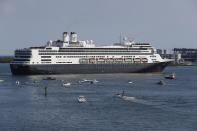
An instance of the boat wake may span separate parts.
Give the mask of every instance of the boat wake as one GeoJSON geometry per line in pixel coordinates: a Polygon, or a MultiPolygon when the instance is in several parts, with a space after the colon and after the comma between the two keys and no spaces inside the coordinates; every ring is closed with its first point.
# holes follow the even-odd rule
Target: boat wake
{"type": "Polygon", "coordinates": [[[124,100],[125,100],[137,103],[147,105],[151,105],[155,106],[158,104],[144,100],[135,98],[136,97],[123,96],[125,97],[120,97],[124,100]]]}
{"type": "Polygon", "coordinates": [[[184,111],[173,107],[169,107],[165,105],[160,104],[148,101],[141,99],[137,99],[136,97],[122,96],[124,97],[119,96],[121,99],[132,102],[145,105],[149,106],[153,106],[155,108],[161,109],[167,111],[171,111],[169,112],[173,111],[177,113],[186,114],[190,113],[190,111],[184,111]]]}

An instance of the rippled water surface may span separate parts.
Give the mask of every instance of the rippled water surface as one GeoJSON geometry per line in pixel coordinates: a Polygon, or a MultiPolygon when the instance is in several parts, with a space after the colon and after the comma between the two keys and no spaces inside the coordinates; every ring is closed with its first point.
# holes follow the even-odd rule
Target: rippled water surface
{"type": "Polygon", "coordinates": [[[52,77],[56,77],[56,80],[42,80],[45,76],[41,75],[27,76],[12,76],[9,68],[9,64],[0,64],[0,80],[4,80],[4,82],[0,82],[0,131],[66,131],[64,130],[73,131],[83,130],[86,131],[92,131],[96,130],[101,131],[128,131],[197,131],[197,67],[168,67],[165,69],[163,74],[113,74],[73,75],[52,75],[52,77]],[[83,79],[95,79],[99,81],[97,84],[78,84],[83,79]],[[164,78],[165,74],[173,73],[174,71],[177,76],[177,80],[165,80],[164,78]],[[82,104],[78,103],[77,99],[80,94],[86,97],[87,102],[82,104]],[[127,97],[123,99],[114,95],[123,91],[124,90],[127,97]],[[62,86],[62,81],[66,81],[71,83],[71,86],[65,87],[62,86]],[[163,80],[167,85],[159,85],[155,84],[160,80],[163,80]],[[47,96],[44,95],[44,87],[47,87],[47,96]],[[18,87],[15,83],[17,80],[21,82],[18,87]],[[128,81],[132,81],[133,83],[129,85],[128,81]]]}

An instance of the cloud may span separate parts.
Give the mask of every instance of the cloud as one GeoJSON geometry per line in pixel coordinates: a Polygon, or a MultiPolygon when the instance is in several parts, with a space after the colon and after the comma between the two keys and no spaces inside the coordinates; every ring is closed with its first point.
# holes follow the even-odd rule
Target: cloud
{"type": "Polygon", "coordinates": [[[12,1],[8,0],[0,0],[0,13],[6,14],[10,14],[16,12],[16,7],[12,1]]]}
{"type": "Polygon", "coordinates": [[[26,9],[30,8],[34,8],[36,4],[38,1],[39,0],[0,0],[0,14],[4,14],[6,15],[17,13],[17,11],[25,8],[26,9]]]}

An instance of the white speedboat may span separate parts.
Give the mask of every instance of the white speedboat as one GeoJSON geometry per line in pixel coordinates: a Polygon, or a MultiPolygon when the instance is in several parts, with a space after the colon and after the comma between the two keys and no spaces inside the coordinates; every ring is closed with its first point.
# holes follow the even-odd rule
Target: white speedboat
{"type": "Polygon", "coordinates": [[[127,96],[126,95],[124,90],[121,94],[119,93],[116,94],[116,96],[122,98],[120,99],[129,100],[135,100],[137,98],[133,97],[127,96]]]}
{"type": "Polygon", "coordinates": [[[84,83],[90,84],[94,84],[100,82],[95,79],[95,80],[82,79],[84,80],[78,82],[81,84],[86,84],[84,83]]]}
{"type": "Polygon", "coordinates": [[[172,75],[166,75],[165,78],[167,79],[171,79],[176,80],[177,79],[175,73],[170,74],[172,75]]]}
{"type": "Polygon", "coordinates": [[[0,80],[0,82],[4,82],[4,80],[0,80]]]}
{"type": "Polygon", "coordinates": [[[94,84],[99,82],[99,80],[98,82],[95,78],[93,81],[94,84]]]}
{"type": "Polygon", "coordinates": [[[134,82],[130,81],[127,83],[131,84],[134,82]]]}
{"type": "Polygon", "coordinates": [[[122,98],[122,99],[127,100],[136,100],[136,98],[134,97],[125,96],[123,97],[122,98]]]}
{"type": "Polygon", "coordinates": [[[83,96],[79,96],[78,98],[78,102],[81,103],[85,103],[86,102],[86,98],[83,96]]]}
{"type": "Polygon", "coordinates": [[[64,86],[70,86],[72,84],[68,82],[66,83],[61,84],[64,86]]]}

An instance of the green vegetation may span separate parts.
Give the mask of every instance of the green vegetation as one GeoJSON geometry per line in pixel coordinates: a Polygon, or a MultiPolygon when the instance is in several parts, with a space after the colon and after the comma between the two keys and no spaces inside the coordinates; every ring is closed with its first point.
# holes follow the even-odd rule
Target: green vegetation
{"type": "Polygon", "coordinates": [[[9,58],[11,57],[7,58],[9,57],[2,57],[1,59],[0,57],[0,63],[10,63],[13,59],[14,58],[9,58]]]}

